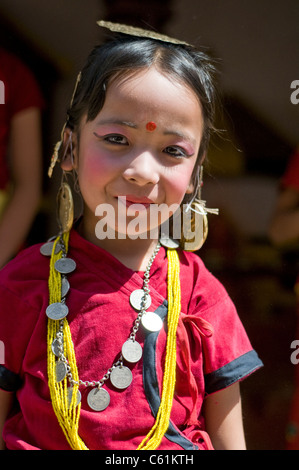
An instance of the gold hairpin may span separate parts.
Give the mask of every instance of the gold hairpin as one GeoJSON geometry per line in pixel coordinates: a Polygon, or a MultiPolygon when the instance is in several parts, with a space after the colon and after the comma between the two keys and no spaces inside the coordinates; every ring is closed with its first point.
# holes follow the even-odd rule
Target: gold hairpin
{"type": "Polygon", "coordinates": [[[66,125],[66,122],[63,126],[61,133],[61,140],[56,143],[55,145],[51,159],[50,165],[48,169],[48,177],[51,178],[53,173],[54,168],[58,160],[59,156],[59,152],[62,145],[64,133],[66,125]]]}
{"type": "Polygon", "coordinates": [[[108,29],[113,32],[125,34],[140,37],[149,38],[157,40],[174,44],[191,46],[189,44],[180,40],[166,36],[167,35],[162,35],[153,31],[145,30],[141,28],[126,25],[107,21],[101,21],[96,22],[101,27],[108,29]]]}

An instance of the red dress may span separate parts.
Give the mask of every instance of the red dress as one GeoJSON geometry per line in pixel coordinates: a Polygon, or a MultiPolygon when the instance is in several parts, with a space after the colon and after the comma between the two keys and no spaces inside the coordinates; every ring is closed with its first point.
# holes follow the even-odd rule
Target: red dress
{"type": "MultiPolygon", "coordinates": [[[[179,252],[181,268],[182,311],[177,334],[177,378],[170,425],[160,445],[160,450],[193,449],[209,449],[210,443],[205,427],[202,409],[204,397],[246,377],[262,365],[246,334],[233,304],[223,286],[207,271],[199,257],[191,253],[179,252]]],[[[50,400],[47,375],[46,335],[48,296],[49,258],[40,254],[38,245],[22,252],[0,272],[0,338],[5,345],[5,362],[0,368],[0,386],[7,390],[16,390],[19,407],[7,421],[4,430],[4,438],[8,449],[29,449],[68,450],[69,446],[54,414],[50,400]]],[[[132,291],[143,287],[143,273],[132,271],[104,250],[88,242],[72,229],[68,256],[76,261],[77,269],[68,276],[71,287],[67,297],[68,315],[80,378],[85,381],[100,380],[119,355],[123,344],[128,338],[137,315],[136,311],[130,306],[129,297],[132,291]]],[[[165,249],[161,248],[151,267],[149,285],[152,301],[151,310],[157,312],[164,321],[164,328],[158,333],[147,333],[140,327],[136,338],[143,348],[143,358],[136,364],[125,364],[132,370],[133,382],[126,390],[117,390],[109,382],[104,383],[111,396],[110,406],[99,413],[90,409],[86,399],[89,389],[82,388],[82,403],[78,433],[89,449],[108,450],[135,450],[153,425],[159,404],[165,357],[167,313],[167,261],[165,249]]]]}

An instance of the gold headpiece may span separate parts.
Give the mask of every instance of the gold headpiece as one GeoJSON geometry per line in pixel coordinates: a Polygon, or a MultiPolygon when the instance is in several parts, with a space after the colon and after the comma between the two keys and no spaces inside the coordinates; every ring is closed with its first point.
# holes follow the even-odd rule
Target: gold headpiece
{"type": "Polygon", "coordinates": [[[162,35],[153,31],[143,29],[138,27],[134,27],[122,24],[105,21],[101,21],[96,22],[99,26],[108,29],[113,32],[125,34],[133,36],[148,38],[179,45],[185,45],[190,46],[190,44],[180,40],[166,36],[167,35],[162,35]]]}

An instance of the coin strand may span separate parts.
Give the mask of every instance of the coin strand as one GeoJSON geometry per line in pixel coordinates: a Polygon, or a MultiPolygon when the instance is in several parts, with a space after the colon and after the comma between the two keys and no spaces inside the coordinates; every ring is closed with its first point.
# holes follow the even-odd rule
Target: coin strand
{"type": "MultiPolygon", "coordinates": [[[[76,262],[72,259],[67,257],[66,251],[63,240],[61,235],[59,242],[56,244],[55,255],[62,251],[62,257],[55,264],[55,270],[61,274],[61,302],[54,303],[49,305],[46,310],[46,314],[50,319],[59,321],[59,328],[55,338],[51,346],[53,354],[57,357],[56,366],[56,378],[57,382],[63,381],[66,376],[70,384],[68,391],[68,402],[70,406],[72,400],[73,386],[76,385],[87,387],[93,387],[87,396],[87,402],[90,408],[95,411],[102,411],[108,407],[110,403],[110,396],[108,391],[102,387],[109,378],[112,385],[119,390],[123,390],[127,388],[131,385],[133,378],[131,370],[122,364],[124,360],[130,363],[136,363],[142,358],[142,347],[136,340],[136,335],[141,323],[148,332],[159,331],[163,325],[162,319],[156,313],[145,311],[151,306],[151,299],[148,286],[150,270],[154,260],[160,248],[160,241],[157,245],[150,259],[144,274],[143,288],[134,290],[130,296],[130,303],[133,308],[139,312],[135,321],[129,338],[125,342],[122,347],[120,357],[107,371],[100,381],[90,381],[74,380],[67,359],[64,355],[63,340],[63,323],[69,312],[65,299],[70,289],[70,285],[66,275],[72,273],[76,268],[76,262]]],[[[40,248],[41,254],[45,256],[51,256],[53,250],[54,242],[51,239],[40,248]]],[[[78,389],[76,400],[77,405],[81,400],[81,394],[78,389]]]]}

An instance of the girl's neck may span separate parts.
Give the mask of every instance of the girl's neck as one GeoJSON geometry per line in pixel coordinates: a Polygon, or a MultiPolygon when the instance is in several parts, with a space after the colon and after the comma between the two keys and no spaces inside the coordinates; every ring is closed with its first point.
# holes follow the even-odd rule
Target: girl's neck
{"type": "Polygon", "coordinates": [[[125,238],[127,239],[117,239],[117,232],[115,235],[116,239],[111,239],[107,238],[102,240],[98,239],[96,236],[94,227],[90,228],[83,216],[77,227],[77,230],[81,236],[93,244],[102,248],[111,254],[123,264],[134,271],[145,271],[145,270],[157,244],[158,240],[156,239],[152,239],[148,237],[144,239],[139,238],[135,239],[125,238]]]}

